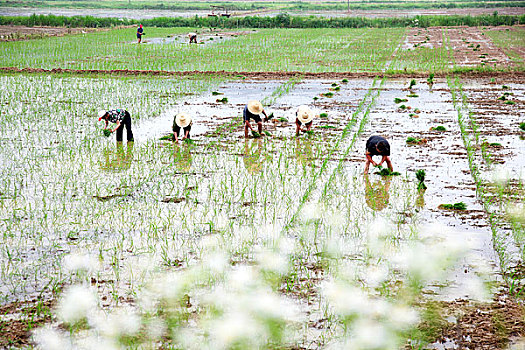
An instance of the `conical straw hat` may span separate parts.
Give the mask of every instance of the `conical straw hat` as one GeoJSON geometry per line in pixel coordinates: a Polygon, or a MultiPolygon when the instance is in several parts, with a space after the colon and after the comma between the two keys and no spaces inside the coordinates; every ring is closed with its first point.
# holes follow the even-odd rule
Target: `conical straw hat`
{"type": "Polygon", "coordinates": [[[184,128],[188,126],[191,122],[192,118],[183,113],[181,113],[177,115],[175,120],[177,125],[182,128],[184,128]]]}
{"type": "Polygon", "coordinates": [[[257,115],[261,114],[263,110],[263,106],[262,105],[259,101],[253,100],[248,102],[247,107],[249,112],[255,115],[257,115]]]}
{"type": "Polygon", "coordinates": [[[296,113],[297,117],[301,123],[305,124],[308,123],[314,119],[315,115],[315,114],[309,107],[305,105],[300,105],[302,106],[299,106],[296,113]]]}

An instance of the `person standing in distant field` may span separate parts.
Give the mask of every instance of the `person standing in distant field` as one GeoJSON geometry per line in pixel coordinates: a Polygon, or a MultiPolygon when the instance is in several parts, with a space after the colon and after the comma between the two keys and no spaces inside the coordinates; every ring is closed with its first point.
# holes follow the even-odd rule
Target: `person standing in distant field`
{"type": "Polygon", "coordinates": [[[193,33],[193,32],[188,34],[189,40],[190,45],[192,43],[197,43],[197,33],[193,33]]]}
{"type": "Polygon", "coordinates": [[[313,122],[313,120],[316,116],[314,112],[307,106],[306,105],[303,105],[299,106],[296,112],[296,122],[295,120],[296,128],[296,136],[299,136],[300,131],[306,132],[310,130],[312,126],[313,122]],[[306,129],[302,129],[302,125],[304,125],[306,129]]]}
{"type": "Polygon", "coordinates": [[[143,27],[141,23],[139,27],[137,30],[137,34],[138,44],[142,43],[141,42],[142,35],[144,35],[143,32],[143,27]]]}
{"type": "Polygon", "coordinates": [[[392,164],[389,157],[390,155],[390,146],[387,140],[380,136],[371,136],[366,143],[366,163],[365,167],[364,174],[368,174],[370,164],[375,166],[382,165],[386,161],[389,170],[393,171],[392,164]],[[383,156],[379,164],[375,163],[371,156],[378,155],[383,156]]]}
{"type": "Polygon", "coordinates": [[[116,123],[116,127],[110,132],[116,132],[116,142],[122,142],[123,136],[123,130],[126,126],[127,136],[127,141],[133,143],[134,139],[131,127],[131,118],[130,114],[126,110],[120,109],[116,109],[108,111],[102,110],[98,112],[99,121],[104,120],[106,130],[108,127],[108,122],[116,123]]]}
{"type": "Polygon", "coordinates": [[[258,129],[258,133],[262,136],[262,125],[263,121],[260,115],[263,114],[265,117],[264,121],[268,121],[269,119],[260,102],[255,100],[253,100],[248,102],[248,103],[244,108],[243,113],[243,117],[245,134],[245,138],[249,137],[248,136],[248,129],[254,131],[250,123],[250,119],[253,119],[257,123],[258,129]]]}
{"type": "Polygon", "coordinates": [[[186,139],[190,139],[190,134],[191,128],[193,124],[191,117],[188,116],[183,113],[180,113],[175,116],[172,127],[174,137],[176,142],[178,142],[178,136],[180,135],[182,136],[181,141],[186,139]]]}

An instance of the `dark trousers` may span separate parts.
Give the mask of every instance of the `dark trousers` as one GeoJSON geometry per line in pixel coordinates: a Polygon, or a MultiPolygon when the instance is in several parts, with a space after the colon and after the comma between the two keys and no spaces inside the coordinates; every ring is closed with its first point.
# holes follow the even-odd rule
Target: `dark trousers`
{"type": "Polygon", "coordinates": [[[173,132],[175,132],[178,136],[179,137],[183,137],[185,136],[185,132],[188,131],[188,138],[190,138],[191,126],[192,125],[190,125],[185,128],[180,128],[179,126],[174,123],[173,128],[173,132]]]}
{"type": "Polygon", "coordinates": [[[121,142],[123,138],[123,131],[124,127],[126,128],[127,136],[127,142],[134,141],[134,139],[131,126],[131,118],[129,112],[126,111],[123,119],[119,127],[117,128],[116,133],[116,138],[117,142],[121,142]]]}

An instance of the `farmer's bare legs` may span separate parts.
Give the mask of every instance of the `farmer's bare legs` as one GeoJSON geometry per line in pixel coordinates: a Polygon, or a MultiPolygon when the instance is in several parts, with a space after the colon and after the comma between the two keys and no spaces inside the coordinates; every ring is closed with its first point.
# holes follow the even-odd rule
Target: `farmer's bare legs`
{"type": "Polygon", "coordinates": [[[375,166],[377,165],[373,160],[371,155],[367,151],[366,156],[366,162],[365,167],[364,174],[368,174],[370,164],[374,165],[375,166]]]}
{"type": "Polygon", "coordinates": [[[245,132],[245,138],[248,138],[248,130],[252,130],[253,132],[253,127],[252,129],[251,125],[247,119],[245,122],[245,128],[244,126],[245,132]]]}

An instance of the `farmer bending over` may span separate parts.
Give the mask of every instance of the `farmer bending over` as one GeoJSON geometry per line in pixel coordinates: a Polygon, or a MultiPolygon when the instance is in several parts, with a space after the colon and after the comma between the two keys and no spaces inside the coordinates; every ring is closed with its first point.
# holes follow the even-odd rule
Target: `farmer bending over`
{"type": "Polygon", "coordinates": [[[389,170],[393,172],[393,168],[389,157],[390,155],[390,146],[388,142],[385,138],[378,136],[371,136],[366,143],[366,163],[365,167],[364,174],[368,173],[370,163],[375,166],[382,165],[386,161],[389,170]],[[379,155],[382,156],[381,162],[378,165],[371,157],[375,155],[379,155]]]}
{"type": "Polygon", "coordinates": [[[250,123],[250,119],[253,119],[257,124],[258,129],[258,133],[262,135],[262,123],[263,121],[260,115],[263,114],[265,117],[264,121],[270,120],[267,115],[263,108],[262,104],[259,101],[253,100],[248,102],[243,111],[244,128],[245,134],[245,138],[248,138],[248,129],[254,131],[250,123]]]}
{"type": "Polygon", "coordinates": [[[178,142],[178,135],[182,135],[181,141],[182,140],[189,139],[190,137],[190,133],[192,125],[192,118],[182,113],[176,115],[174,119],[172,129],[173,127],[173,134],[176,142],[178,142]]]}
{"type": "Polygon", "coordinates": [[[143,32],[143,28],[142,23],[137,30],[137,34],[138,44],[142,43],[141,42],[141,38],[143,34],[144,36],[143,32]]]}
{"type": "Polygon", "coordinates": [[[296,128],[296,136],[299,136],[300,131],[306,132],[310,130],[312,126],[314,117],[316,117],[315,113],[307,106],[306,105],[302,105],[300,106],[299,106],[296,112],[296,122],[295,120],[296,128]],[[303,130],[302,125],[306,126],[303,130]]]}
{"type": "Polygon", "coordinates": [[[197,43],[197,34],[195,33],[190,33],[188,34],[189,40],[190,45],[192,43],[197,43]]]}
{"type": "Polygon", "coordinates": [[[116,138],[117,142],[122,142],[123,130],[126,126],[127,136],[127,141],[133,143],[134,139],[131,127],[131,119],[130,114],[125,110],[121,109],[117,109],[108,111],[102,110],[98,112],[99,121],[104,120],[105,122],[105,129],[108,129],[108,122],[116,123],[116,127],[110,132],[116,132],[116,138]]]}

